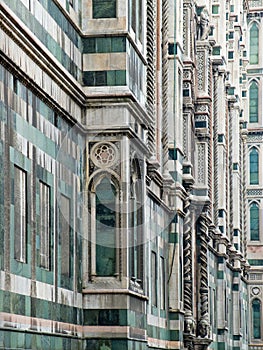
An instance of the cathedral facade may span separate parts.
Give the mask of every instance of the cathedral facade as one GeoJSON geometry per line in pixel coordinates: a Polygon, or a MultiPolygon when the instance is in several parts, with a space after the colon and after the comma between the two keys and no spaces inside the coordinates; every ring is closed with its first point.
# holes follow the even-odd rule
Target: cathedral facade
{"type": "Polygon", "coordinates": [[[262,80],[263,68],[263,0],[0,0],[0,235],[0,349],[79,350],[213,349],[218,350],[263,350],[263,216],[263,178],[261,169],[263,160],[262,80]]]}

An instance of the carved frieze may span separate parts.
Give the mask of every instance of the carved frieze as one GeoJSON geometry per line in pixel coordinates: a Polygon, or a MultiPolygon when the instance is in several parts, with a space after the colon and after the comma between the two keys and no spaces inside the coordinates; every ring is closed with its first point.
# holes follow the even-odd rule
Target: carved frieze
{"type": "Polygon", "coordinates": [[[198,166],[197,177],[197,182],[200,184],[205,184],[205,154],[206,156],[205,148],[205,144],[203,143],[198,143],[197,147],[198,157],[198,161],[197,168],[198,166]]]}

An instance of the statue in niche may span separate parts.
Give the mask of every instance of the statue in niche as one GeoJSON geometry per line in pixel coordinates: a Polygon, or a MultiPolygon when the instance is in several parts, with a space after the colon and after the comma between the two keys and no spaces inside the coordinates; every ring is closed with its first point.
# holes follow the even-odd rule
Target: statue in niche
{"type": "Polygon", "coordinates": [[[204,6],[200,14],[197,18],[197,40],[205,40],[208,38],[211,28],[210,24],[209,23],[209,17],[208,12],[206,6],[204,6]]]}

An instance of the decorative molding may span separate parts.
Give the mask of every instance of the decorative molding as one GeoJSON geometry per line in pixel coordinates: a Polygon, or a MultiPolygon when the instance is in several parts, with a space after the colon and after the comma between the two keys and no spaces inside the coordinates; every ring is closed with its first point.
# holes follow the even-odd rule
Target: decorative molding
{"type": "Polygon", "coordinates": [[[263,274],[261,273],[249,273],[249,280],[252,281],[261,281],[263,278],[263,274]]]}
{"type": "Polygon", "coordinates": [[[205,148],[205,144],[203,143],[198,143],[197,148],[198,157],[198,161],[197,168],[198,166],[197,173],[197,182],[200,184],[205,184],[205,159],[206,155],[205,148]]]}
{"type": "Polygon", "coordinates": [[[247,195],[250,196],[262,196],[263,194],[263,190],[261,189],[251,189],[247,190],[247,195]]]}
{"type": "Polygon", "coordinates": [[[209,108],[207,104],[200,104],[196,106],[196,112],[204,112],[208,113],[209,112],[209,108]]]}
{"type": "Polygon", "coordinates": [[[205,60],[205,55],[203,51],[198,51],[197,54],[197,85],[198,91],[204,91],[205,83],[204,78],[205,60]]]}
{"type": "Polygon", "coordinates": [[[263,141],[263,134],[259,133],[261,134],[251,134],[249,133],[247,137],[247,143],[251,142],[255,142],[259,141],[257,142],[263,141]]]}
{"type": "Polygon", "coordinates": [[[250,8],[255,8],[262,7],[263,5],[263,0],[250,0],[249,5],[250,8]]]}
{"type": "Polygon", "coordinates": [[[195,121],[208,121],[208,117],[209,116],[200,114],[195,116],[195,121]]]}

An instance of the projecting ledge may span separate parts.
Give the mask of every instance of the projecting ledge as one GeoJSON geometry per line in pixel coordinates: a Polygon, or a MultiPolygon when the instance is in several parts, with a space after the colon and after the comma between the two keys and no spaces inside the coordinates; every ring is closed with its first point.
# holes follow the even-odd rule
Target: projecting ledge
{"type": "Polygon", "coordinates": [[[88,295],[108,294],[112,294],[117,295],[115,294],[124,295],[130,295],[141,299],[148,300],[150,299],[146,296],[142,294],[126,289],[104,289],[94,290],[86,289],[82,289],[82,294],[86,295],[90,294],[88,295]]]}
{"type": "Polygon", "coordinates": [[[212,343],[212,339],[206,338],[196,338],[194,341],[194,349],[197,350],[203,350],[208,349],[209,345],[212,343]]]}

